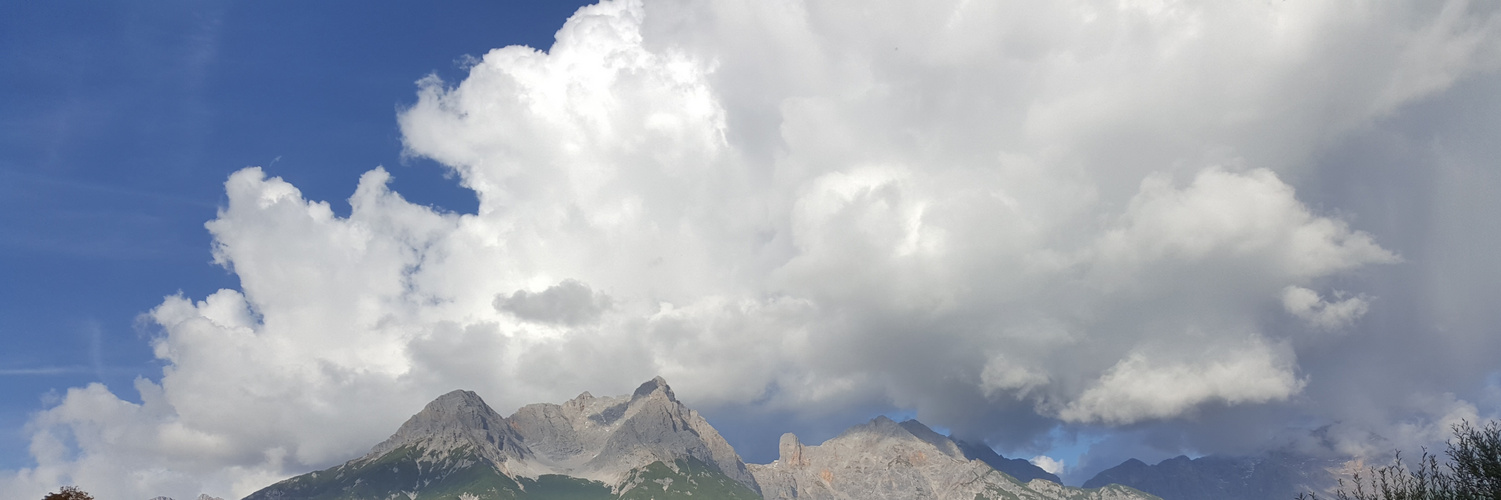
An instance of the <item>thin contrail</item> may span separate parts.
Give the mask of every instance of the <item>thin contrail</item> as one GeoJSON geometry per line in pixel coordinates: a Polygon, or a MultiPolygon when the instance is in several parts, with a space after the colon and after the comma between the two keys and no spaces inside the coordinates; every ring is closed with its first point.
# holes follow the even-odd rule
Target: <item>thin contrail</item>
{"type": "Polygon", "coordinates": [[[0,376],[52,375],[78,373],[85,373],[93,371],[87,367],[79,366],[54,366],[50,367],[22,368],[0,368],[0,376]]]}

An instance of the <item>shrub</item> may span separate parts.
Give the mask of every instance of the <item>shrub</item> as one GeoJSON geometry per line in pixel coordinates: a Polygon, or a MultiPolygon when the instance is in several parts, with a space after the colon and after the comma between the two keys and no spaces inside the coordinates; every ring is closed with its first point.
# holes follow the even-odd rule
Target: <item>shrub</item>
{"type": "MultiPolygon", "coordinates": [[[[1342,480],[1336,494],[1337,500],[1501,500],[1501,422],[1491,421],[1479,429],[1464,421],[1452,427],[1454,437],[1447,443],[1446,462],[1440,463],[1438,457],[1424,450],[1415,470],[1403,465],[1399,451],[1392,465],[1370,468],[1364,478],[1359,472],[1352,477],[1352,490],[1345,490],[1346,482],[1342,480]]],[[[1298,500],[1319,500],[1318,494],[1306,493],[1299,495],[1298,500]]]]}
{"type": "Polygon", "coordinates": [[[49,494],[41,500],[94,500],[93,496],[74,486],[63,486],[59,492],[49,494]]]}

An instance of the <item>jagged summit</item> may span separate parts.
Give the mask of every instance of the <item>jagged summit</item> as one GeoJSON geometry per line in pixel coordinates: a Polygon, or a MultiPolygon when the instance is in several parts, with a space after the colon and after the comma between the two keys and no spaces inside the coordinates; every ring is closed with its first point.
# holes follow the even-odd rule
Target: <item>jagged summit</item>
{"type": "Polygon", "coordinates": [[[634,392],[632,396],[633,400],[640,398],[647,397],[660,393],[670,401],[676,402],[677,401],[671,389],[666,382],[661,376],[657,376],[639,386],[634,392]]]}
{"type": "Polygon", "coordinates": [[[934,431],[924,424],[914,419],[897,422],[882,414],[863,424],[852,426],[833,440],[868,443],[865,446],[876,446],[874,440],[916,441],[926,443],[947,456],[962,458],[964,454],[953,440],[934,431]]]}
{"type": "Polygon", "coordinates": [[[643,499],[672,491],[691,496],[695,491],[711,498],[757,498],[757,485],[734,449],[699,414],[679,402],[664,379],[656,376],[629,395],[598,398],[587,392],[561,404],[543,403],[524,406],[508,418],[500,415],[473,392],[459,389],[438,397],[406,421],[390,438],[374,447],[369,454],[338,467],[293,478],[246,497],[255,500],[386,498],[448,498],[467,495],[476,499],[525,498],[558,494],[571,498],[619,498],[638,488],[652,488],[643,499]]]}
{"type": "Polygon", "coordinates": [[[658,461],[669,463],[679,459],[692,459],[711,465],[752,490],[756,489],[754,481],[741,459],[715,429],[697,413],[679,402],[663,377],[656,377],[639,386],[630,396],[600,397],[584,394],[560,405],[547,403],[527,405],[507,419],[526,439],[540,462],[551,470],[610,483],[621,480],[629,471],[658,461]]]}
{"type": "Polygon", "coordinates": [[[440,396],[425,406],[424,411],[431,410],[440,411],[444,408],[448,408],[453,409],[468,406],[488,406],[478,395],[472,391],[460,389],[456,389],[440,396]]]}
{"type": "Polygon", "coordinates": [[[833,439],[865,438],[865,439],[890,437],[903,438],[911,435],[896,422],[884,415],[880,415],[865,423],[858,424],[847,429],[833,439]]]}

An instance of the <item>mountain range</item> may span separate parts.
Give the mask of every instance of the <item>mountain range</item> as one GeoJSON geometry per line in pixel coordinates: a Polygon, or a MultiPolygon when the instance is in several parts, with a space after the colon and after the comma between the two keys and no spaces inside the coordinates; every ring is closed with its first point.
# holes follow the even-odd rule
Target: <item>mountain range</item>
{"type": "Polygon", "coordinates": [[[341,465],[284,480],[249,495],[243,500],[336,500],[643,499],[772,499],[847,500],[881,499],[988,500],[1011,499],[1060,500],[1143,500],[1159,498],[1130,487],[1114,484],[1082,488],[1062,486],[1054,476],[1023,460],[1005,459],[986,446],[951,439],[912,419],[900,423],[881,416],[817,445],[804,444],[792,433],[781,436],[778,459],[768,464],[748,464],[700,414],[678,401],[667,383],[658,376],[628,395],[598,398],[586,392],[562,404],[531,404],[504,418],[471,391],[454,391],[435,399],[370,452],[341,465]]]}
{"type": "Polygon", "coordinates": [[[1136,459],[1130,459],[1120,465],[1103,471],[1084,483],[1086,488],[1112,484],[1119,484],[1150,492],[1166,500],[1290,500],[1305,492],[1330,493],[1337,485],[1337,478],[1344,474],[1348,464],[1344,460],[1283,451],[1276,451],[1262,455],[1230,457],[1226,456],[1208,456],[1196,458],[1181,456],[1150,465],[1136,459]]]}

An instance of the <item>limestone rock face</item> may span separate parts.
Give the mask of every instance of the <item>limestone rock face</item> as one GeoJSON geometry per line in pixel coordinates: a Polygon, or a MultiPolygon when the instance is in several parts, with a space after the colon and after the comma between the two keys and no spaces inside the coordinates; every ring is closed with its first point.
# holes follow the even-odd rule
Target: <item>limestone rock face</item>
{"type": "Polygon", "coordinates": [[[749,466],[764,496],[769,499],[863,500],[867,499],[914,500],[966,500],[1012,498],[1034,499],[1127,500],[1156,498],[1135,490],[1114,485],[1096,489],[1084,489],[1065,487],[1053,482],[1038,479],[1023,483],[979,460],[970,460],[956,442],[913,420],[897,423],[883,416],[853,428],[817,446],[802,445],[791,433],[781,437],[779,459],[771,464],[749,466]]]}
{"type": "Polygon", "coordinates": [[[701,415],[678,401],[664,380],[658,377],[643,384],[630,396],[599,398],[586,393],[563,404],[535,404],[524,407],[507,419],[532,452],[530,459],[540,472],[562,474],[616,484],[632,470],[660,461],[670,463],[678,459],[690,458],[716,466],[726,475],[755,491],[755,482],[737,453],[701,415]]]}
{"type": "Polygon", "coordinates": [[[786,433],[781,436],[779,444],[779,458],[777,462],[791,466],[805,466],[807,464],[802,455],[803,446],[794,433],[786,433]]]}
{"type": "Polygon", "coordinates": [[[398,448],[411,447],[421,451],[424,456],[430,459],[467,446],[482,457],[502,466],[525,460],[532,455],[523,442],[523,438],[497,413],[476,394],[470,391],[456,390],[441,396],[430,403],[422,410],[408,419],[390,438],[374,447],[366,456],[358,460],[374,460],[398,448]]]}
{"type": "Polygon", "coordinates": [[[525,406],[509,417],[502,417],[473,392],[458,390],[439,397],[405,422],[390,438],[374,447],[368,454],[340,466],[288,479],[252,494],[246,500],[450,499],[583,498],[611,499],[692,496],[697,493],[717,498],[755,498],[759,492],[754,479],[736,452],[702,416],[679,402],[666,382],[659,377],[642,384],[633,394],[614,397],[596,397],[586,392],[562,404],[536,404],[525,406]]]}
{"type": "Polygon", "coordinates": [[[454,500],[516,500],[530,498],[569,498],[581,500],[713,499],[912,500],[1144,500],[1156,498],[1127,487],[1112,485],[1095,489],[1068,488],[1044,479],[1020,481],[988,464],[1007,461],[990,450],[957,442],[912,419],[899,423],[882,416],[818,445],[805,445],[792,433],[780,438],[778,460],[768,465],[746,465],[725,439],[701,415],[677,400],[671,388],[659,377],[642,384],[629,395],[599,398],[587,392],[560,404],[542,403],[523,407],[504,418],[471,391],[454,391],[435,399],[364,456],[335,467],[291,478],[253,493],[244,500],[454,500]]]}

